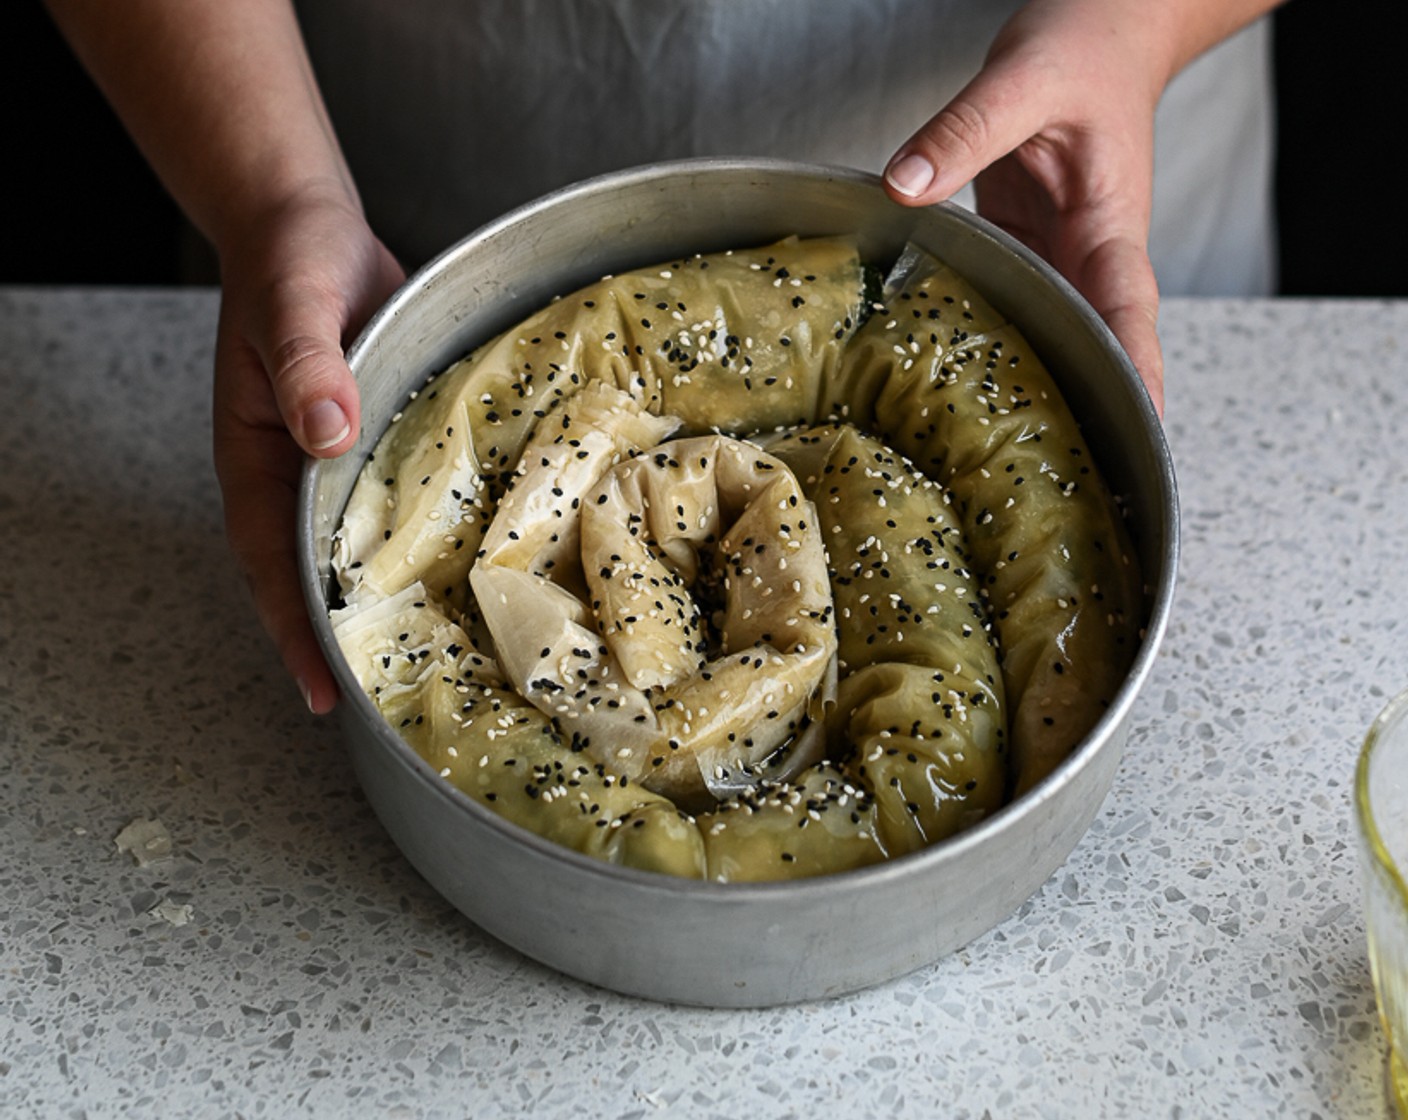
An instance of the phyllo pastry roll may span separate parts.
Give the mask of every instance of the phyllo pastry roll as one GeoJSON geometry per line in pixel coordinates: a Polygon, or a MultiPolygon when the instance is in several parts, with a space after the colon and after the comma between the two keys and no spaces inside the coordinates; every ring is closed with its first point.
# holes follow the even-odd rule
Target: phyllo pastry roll
{"type": "Polygon", "coordinates": [[[695,808],[776,771],[760,769],[783,748],[795,759],[814,715],[814,702],[836,652],[829,581],[814,512],[788,469],[750,444],[716,435],[657,443],[678,422],[645,412],[631,395],[596,382],[546,416],[524,450],[522,469],[502,499],[469,581],[503,667],[517,692],[552,718],[564,737],[619,773],[695,808]]]}
{"type": "Polygon", "coordinates": [[[858,321],[863,305],[863,271],[853,238],[790,239],[762,248],[690,257],[604,279],[550,304],[457,363],[418,392],[378,445],[347,507],[336,558],[348,601],[389,596],[417,578],[456,605],[464,603],[466,576],[491,509],[515,472],[530,433],[550,410],[591,382],[609,383],[634,397],[649,412],[674,415],[687,435],[713,431],[740,433],[809,421],[817,411],[820,389],[858,321]]]}
{"type": "Polygon", "coordinates": [[[949,494],[871,436],[845,424],[792,433],[763,443],[795,470],[817,510],[829,559],[839,640],[837,700],[829,719],[833,757],[843,758],[852,782],[874,792],[883,840],[891,856],[914,851],[969,826],[1002,804],[1005,796],[1005,707],[996,647],[979,579],[970,568],[963,532],[949,494]]]}
{"type": "Polygon", "coordinates": [[[816,238],[685,259],[610,277],[553,302],[424,385],[393,422],[359,477],[333,548],[342,599],[334,630],[358,682],[389,722],[441,776],[504,819],[595,858],[646,870],[723,881],[759,881],[846,871],[917,852],[976,823],[1049,773],[1095,723],[1126,674],[1142,621],[1141,583],[1119,512],[1050,376],[1016,330],[954,272],[924,253],[907,251],[874,302],[852,238],[816,238]]]}
{"type": "Polygon", "coordinates": [[[956,272],[927,254],[911,251],[896,268],[880,306],[854,338],[827,399],[850,401],[849,415],[871,426],[929,477],[951,491],[996,628],[1010,713],[1010,744],[1015,791],[1021,793],[1050,772],[1097,722],[1124,678],[1137,647],[1143,614],[1141,578],[1118,506],[1099,475],[1082,435],[1051,376],[1022,336],[956,272]]]}

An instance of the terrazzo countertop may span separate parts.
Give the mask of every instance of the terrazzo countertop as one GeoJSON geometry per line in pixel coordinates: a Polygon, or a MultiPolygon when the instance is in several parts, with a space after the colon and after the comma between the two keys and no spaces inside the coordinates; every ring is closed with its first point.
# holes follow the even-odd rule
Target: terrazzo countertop
{"type": "Polygon", "coordinates": [[[625,998],[556,975],[484,935],[425,886],[391,843],[359,792],[331,723],[308,716],[256,622],[224,544],[209,453],[208,372],[217,301],[212,291],[0,291],[0,965],[0,1117],[584,1116],[610,1118],[689,1117],[1384,1117],[1383,1038],[1373,1009],[1350,813],[1351,768],[1361,734],[1391,693],[1408,684],[1408,598],[1401,590],[1408,539],[1408,305],[1367,302],[1167,302],[1168,429],[1179,474],[1184,530],[1180,590],[1160,660],[1137,706],[1121,769],[1090,831],[1062,867],[1015,915],[956,954],[888,985],[827,1003],[749,1012],[682,1009],[625,998]],[[132,821],[160,820],[172,839],[169,855],[142,864],[115,841],[132,821]]]}

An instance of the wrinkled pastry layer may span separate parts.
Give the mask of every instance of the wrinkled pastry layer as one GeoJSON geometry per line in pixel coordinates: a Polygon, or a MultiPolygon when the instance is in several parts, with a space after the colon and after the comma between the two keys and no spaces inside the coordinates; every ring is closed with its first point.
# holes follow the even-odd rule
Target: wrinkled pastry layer
{"type": "Polygon", "coordinates": [[[335,633],[360,684],[394,728],[449,781],[506,819],[594,857],[642,869],[729,882],[834,873],[917,851],[972,824],[1051,771],[1097,720],[1127,671],[1142,615],[1139,580],[1119,514],[1048,374],[1018,334],[958,276],[924,253],[904,257],[877,305],[867,304],[861,264],[850,239],[825,237],[683,260],[606,279],[547,307],[426,385],[383,437],[350,498],[333,557],[346,604],[334,613],[335,633]]]}

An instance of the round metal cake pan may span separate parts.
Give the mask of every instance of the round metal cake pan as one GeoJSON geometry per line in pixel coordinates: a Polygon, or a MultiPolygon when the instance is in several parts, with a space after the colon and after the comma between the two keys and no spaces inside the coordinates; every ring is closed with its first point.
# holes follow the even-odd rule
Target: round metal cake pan
{"type": "Polygon", "coordinates": [[[1163,636],[1172,599],[1178,547],[1176,482],[1161,425],[1135,370],[1104,323],[1047,264],[1000,231],[955,205],[910,209],[889,201],[875,176],[846,170],[765,160],[697,160],[651,165],[585,182],[543,198],[475,231],[417,272],[371,320],[347,355],[363,395],[363,429],[356,449],[336,460],[309,462],[303,482],[299,526],[302,575],[314,627],[344,695],[337,715],[356,773],[382,824],[421,875],[468,918],[504,943],[564,973],[624,993],[662,1001],[725,1007],[766,1006],[832,997],[886,981],[949,954],[1010,916],[1070,855],[1109,792],[1128,732],[1130,714],[1163,636]],[[331,540],[359,470],[392,416],[424,379],[549,301],[603,275],[685,254],[754,245],[787,235],[857,234],[864,255],[886,262],[911,240],[950,263],[1020,327],[1051,368],[1112,488],[1124,498],[1150,594],[1144,642],[1116,699],[1086,740],[1039,786],[972,829],[924,851],[864,870],[774,884],[708,884],[615,867],[563,848],[500,819],[445,782],[398,737],[359,688],[334,639],[328,617],[331,540]]]}

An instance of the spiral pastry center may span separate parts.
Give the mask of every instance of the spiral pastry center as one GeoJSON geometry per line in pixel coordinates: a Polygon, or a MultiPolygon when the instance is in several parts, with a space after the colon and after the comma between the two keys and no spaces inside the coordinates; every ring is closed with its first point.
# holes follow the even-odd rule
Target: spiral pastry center
{"type": "Polygon", "coordinates": [[[557,408],[525,447],[516,475],[487,532],[470,580],[507,678],[522,696],[554,721],[563,737],[615,772],[685,805],[726,798],[762,780],[779,780],[819,758],[823,749],[822,710],[835,670],[834,610],[826,560],[814,509],[787,465],[750,443],[717,434],[657,442],[675,427],[674,419],[648,414],[628,393],[596,383],[557,408]]]}

